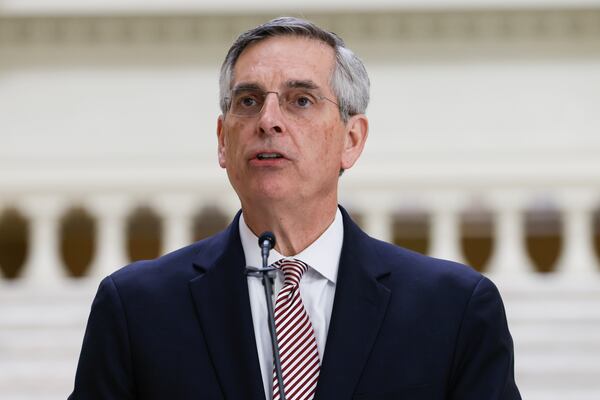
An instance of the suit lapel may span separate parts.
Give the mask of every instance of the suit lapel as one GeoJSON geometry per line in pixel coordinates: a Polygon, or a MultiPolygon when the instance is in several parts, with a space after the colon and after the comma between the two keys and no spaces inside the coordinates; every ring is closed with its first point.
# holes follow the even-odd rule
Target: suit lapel
{"type": "Polygon", "coordinates": [[[196,260],[195,265],[202,274],[190,281],[190,289],[212,361],[225,398],[230,399],[242,398],[256,400],[264,400],[265,398],[257,352],[249,299],[247,280],[245,273],[245,259],[239,235],[238,221],[239,213],[225,232],[221,234],[223,240],[214,240],[213,248],[202,252],[201,256],[196,260]]]}
{"type": "Polygon", "coordinates": [[[352,222],[344,209],[340,207],[344,218],[344,237],[333,309],[322,366],[315,399],[350,399],[368,358],[384,317],[391,292],[378,281],[390,273],[383,268],[377,255],[369,246],[371,239],[352,222]]]}

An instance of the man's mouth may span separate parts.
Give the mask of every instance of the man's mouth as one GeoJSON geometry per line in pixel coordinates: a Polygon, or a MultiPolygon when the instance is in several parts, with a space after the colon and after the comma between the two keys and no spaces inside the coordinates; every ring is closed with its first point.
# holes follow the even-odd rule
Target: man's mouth
{"type": "Polygon", "coordinates": [[[267,160],[272,159],[283,158],[283,156],[281,154],[277,153],[261,153],[257,154],[256,158],[260,160],[267,160]]]}

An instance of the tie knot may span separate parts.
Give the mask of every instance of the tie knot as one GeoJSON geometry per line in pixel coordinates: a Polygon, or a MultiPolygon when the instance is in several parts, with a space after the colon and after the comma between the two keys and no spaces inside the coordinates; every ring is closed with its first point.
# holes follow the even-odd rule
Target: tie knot
{"type": "Polygon", "coordinates": [[[273,264],[273,266],[281,270],[284,274],[284,285],[299,285],[302,275],[306,272],[308,268],[307,264],[297,259],[282,259],[273,264]]]}

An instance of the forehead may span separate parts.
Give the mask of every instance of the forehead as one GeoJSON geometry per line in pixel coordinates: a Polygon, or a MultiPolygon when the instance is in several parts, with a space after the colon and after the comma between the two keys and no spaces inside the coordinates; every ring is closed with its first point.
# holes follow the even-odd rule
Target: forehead
{"type": "Polygon", "coordinates": [[[234,67],[232,88],[241,83],[255,83],[272,90],[281,86],[291,80],[299,80],[312,81],[322,88],[328,88],[330,79],[334,66],[334,50],[326,43],[313,39],[294,36],[280,36],[266,39],[248,46],[240,55],[234,67]]]}

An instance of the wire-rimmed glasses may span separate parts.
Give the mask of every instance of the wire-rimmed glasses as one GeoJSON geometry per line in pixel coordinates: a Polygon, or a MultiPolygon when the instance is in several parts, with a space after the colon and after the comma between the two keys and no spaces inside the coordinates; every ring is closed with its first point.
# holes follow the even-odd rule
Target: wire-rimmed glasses
{"type": "Polygon", "coordinates": [[[318,90],[306,88],[288,88],[280,92],[272,91],[266,91],[259,88],[238,88],[232,90],[230,94],[226,99],[229,105],[228,112],[239,117],[254,117],[260,114],[266,102],[267,96],[272,93],[278,97],[280,108],[286,115],[297,119],[310,120],[317,116],[321,111],[325,102],[329,102],[339,107],[336,102],[320,94],[318,90]]]}

